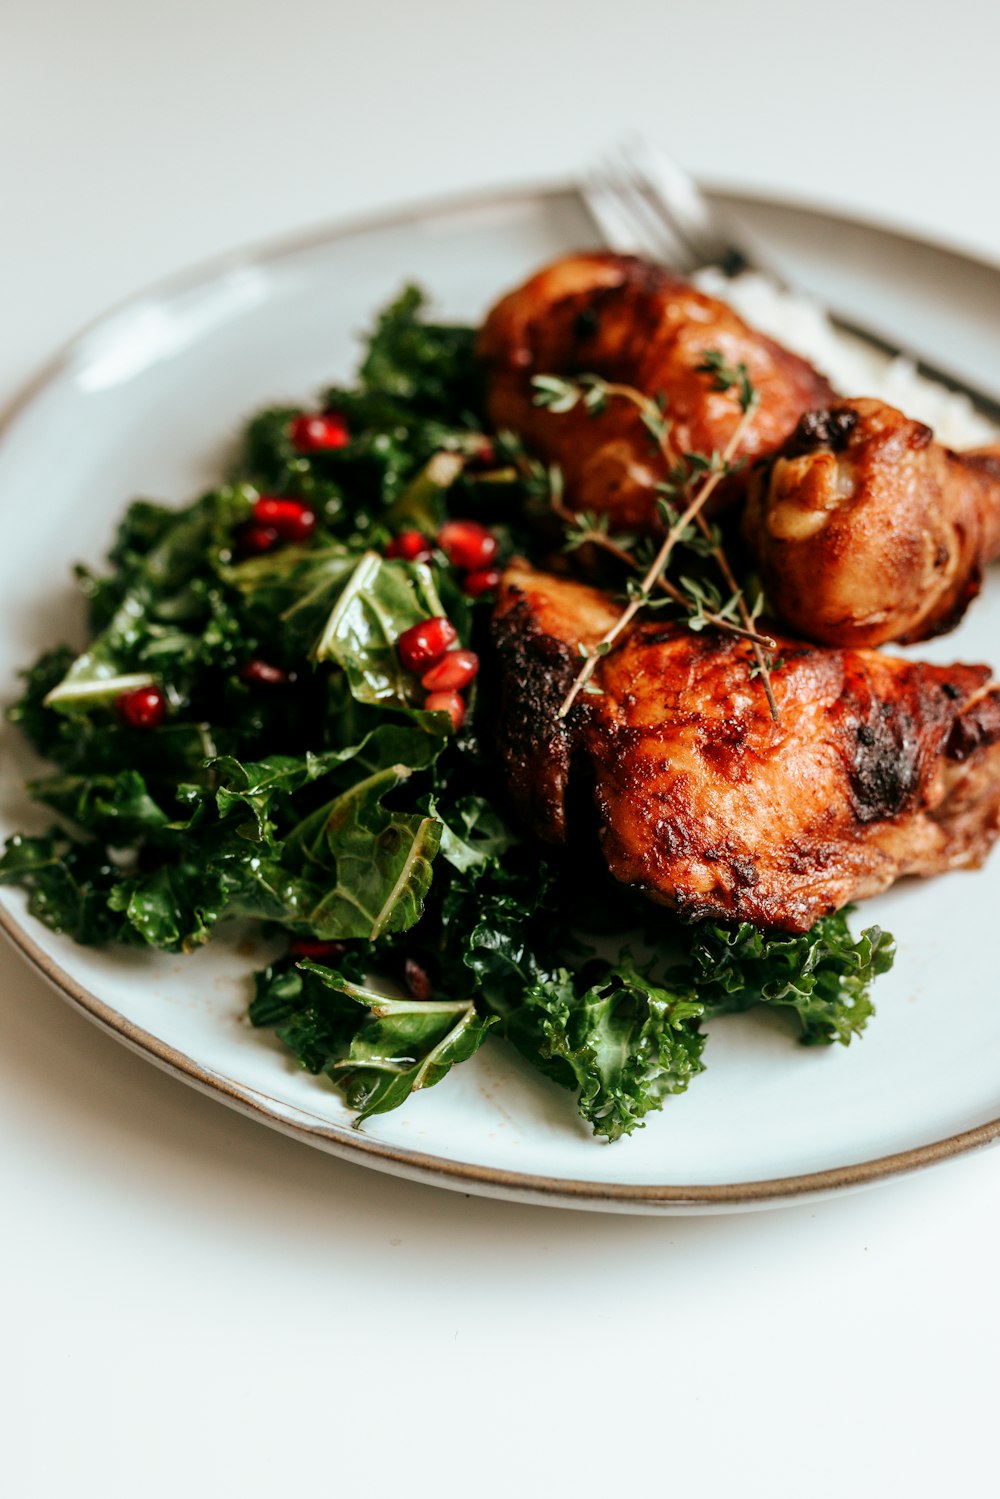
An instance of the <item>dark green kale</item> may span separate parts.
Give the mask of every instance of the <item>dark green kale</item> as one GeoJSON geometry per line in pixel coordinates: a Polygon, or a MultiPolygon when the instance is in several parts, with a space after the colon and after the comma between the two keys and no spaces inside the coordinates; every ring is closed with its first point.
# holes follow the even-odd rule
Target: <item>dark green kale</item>
{"type": "Polygon", "coordinates": [[[426,298],[412,285],[381,315],[369,342],[356,385],[328,389],[321,404],[341,414],[348,423],[352,439],[342,448],[306,457],[297,451],[289,436],[289,420],[297,414],[293,408],[274,408],[255,417],[246,432],[244,457],[236,473],[264,491],[307,498],[333,533],[349,540],[361,535],[385,518],[386,509],[402,496],[408,484],[440,450],[459,450],[482,431],[483,381],[474,353],[475,332],[471,328],[430,323],[422,315],[426,298]]]}
{"type": "Polygon", "coordinates": [[[663,988],[637,969],[627,952],[593,983],[586,983],[566,969],[525,989],[521,1005],[506,1018],[506,1034],[530,1060],[539,1058],[548,1077],[578,1093],[578,1109],[596,1133],[613,1141],[639,1127],[648,1111],[660,1109],[668,1095],[683,1092],[704,1066],[700,1060],[706,1037],[697,1028],[706,1006],[683,989],[663,988]]]}
{"type": "Polygon", "coordinates": [[[710,1015],[741,1011],[761,1005],[790,1009],[797,1018],[802,1043],[809,1045],[848,1043],[861,1032],[874,1011],[869,992],[873,979],[891,969],[895,953],[893,938],[876,926],[865,929],[856,940],[852,937],[844,910],[820,919],[809,932],[798,936],[768,935],[746,922],[732,928],[712,925],[695,929],[689,959],[692,979],[710,1015]]]}
{"type": "Polygon", "coordinates": [[[342,959],[338,970],[306,960],[295,968],[277,964],[257,974],[256,993],[248,1012],[254,1025],[272,1027],[305,1068],[314,1073],[324,1072],[339,1086],[356,1115],[358,1125],[373,1114],[397,1108],[413,1092],[437,1084],[454,1065],[474,1055],[495,1021],[480,1015],[471,999],[452,1001],[391,998],[365,987],[342,959]]]}
{"type": "Polygon", "coordinates": [[[30,913],[54,931],[64,933],[85,946],[117,941],[127,943],[133,940],[128,923],[110,908],[109,899],[119,875],[104,847],[96,843],[78,843],[56,829],[42,836],[15,835],[8,840],[0,862],[0,883],[21,886],[29,892],[28,907],[30,913]]]}

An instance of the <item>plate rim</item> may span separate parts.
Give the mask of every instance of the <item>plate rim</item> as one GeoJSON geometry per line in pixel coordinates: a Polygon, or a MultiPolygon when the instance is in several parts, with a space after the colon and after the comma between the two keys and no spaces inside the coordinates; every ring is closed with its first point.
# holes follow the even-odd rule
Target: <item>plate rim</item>
{"type": "MultiPolygon", "coordinates": [[[[721,1211],[784,1205],[883,1181],[995,1143],[1000,1137],[1000,1116],[973,1127],[902,1151],[816,1171],[730,1183],[687,1184],[610,1182],[548,1176],[462,1161],[382,1142],[352,1127],[321,1120],[304,1122],[301,1111],[205,1066],[129,1020],[80,982],[37,942],[16,911],[0,902],[0,931],[68,1003],[107,1033],[167,1072],[223,1103],[302,1142],[362,1165],[434,1185],[549,1206],[629,1211],[721,1211]]],[[[15,394],[0,413],[0,444],[21,415],[65,373],[91,336],[105,324],[147,301],[171,298],[242,267],[269,264],[331,242],[455,213],[572,195],[572,183],[559,181],[454,192],[345,218],[223,253],[157,280],[107,308],[70,339],[15,394]]],[[[771,204],[855,225],[943,252],[960,262],[973,262],[1000,274],[1000,265],[980,260],[974,253],[881,224],[876,220],[786,197],[716,186],[720,195],[754,204],[771,204]]]]}

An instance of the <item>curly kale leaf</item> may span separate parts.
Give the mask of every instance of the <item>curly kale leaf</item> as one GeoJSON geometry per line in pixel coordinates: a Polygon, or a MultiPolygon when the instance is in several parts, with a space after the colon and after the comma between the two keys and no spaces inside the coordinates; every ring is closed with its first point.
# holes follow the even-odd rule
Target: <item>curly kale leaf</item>
{"type": "Polygon", "coordinates": [[[221,581],[241,596],[242,616],[251,632],[267,640],[273,656],[275,639],[281,642],[280,659],[289,665],[304,660],[318,637],[333,602],[357,566],[358,556],[337,542],[317,547],[291,546],[218,567],[221,581]]]}
{"type": "Polygon", "coordinates": [[[240,822],[239,831],[245,837],[274,844],[303,819],[291,800],[295,794],[316,781],[326,779],[345,766],[355,779],[363,771],[374,773],[401,765],[411,772],[430,769],[439,755],[445,741],[408,725],[382,722],[356,742],[345,747],[296,756],[278,754],[256,762],[242,762],[233,756],[219,757],[209,763],[214,776],[216,806],[221,818],[245,812],[248,820],[240,822]]]}
{"type": "Polygon", "coordinates": [[[21,697],[6,709],[7,720],[18,727],[34,750],[43,757],[63,763],[66,742],[73,745],[76,734],[66,732],[67,726],[63,718],[45,707],[45,701],[49,694],[64,678],[75,660],[76,652],[65,643],[45,651],[30,668],[21,672],[25,687],[21,697]]]}
{"type": "Polygon", "coordinates": [[[701,1055],[705,1039],[697,1027],[706,1007],[688,994],[656,985],[625,956],[597,982],[585,988],[566,968],[525,990],[522,1006],[506,1019],[506,1034],[531,1061],[540,1058],[547,1074],[562,1085],[578,1090],[578,1109],[595,1133],[613,1141],[643,1125],[645,1114],[661,1108],[667,1096],[685,1091],[691,1079],[703,1070],[701,1055]]]}
{"type": "Polygon", "coordinates": [[[746,922],[734,928],[715,926],[698,928],[693,935],[688,961],[692,981],[708,1015],[742,1011],[761,1005],[791,1008],[799,1020],[801,1042],[809,1045],[847,1043],[862,1031],[874,1011],[869,992],[873,979],[891,969],[895,954],[893,937],[876,926],[865,929],[856,940],[852,937],[844,911],[820,919],[807,933],[793,936],[768,935],[746,922]]]}
{"type": "Polygon", "coordinates": [[[97,945],[111,941],[127,942],[133,940],[128,922],[109,907],[109,896],[120,876],[101,845],[94,843],[76,843],[55,831],[42,836],[15,835],[7,840],[5,852],[0,859],[0,884],[20,885],[29,891],[29,911],[54,931],[67,934],[82,945],[97,945]]]}
{"type": "Polygon", "coordinates": [[[368,533],[437,451],[452,445],[458,434],[482,428],[482,375],[474,353],[475,331],[468,327],[439,325],[423,319],[424,297],[415,287],[408,287],[380,318],[369,340],[358,383],[350,388],[335,387],[325,393],[322,404],[344,416],[351,438],[343,447],[304,455],[296,450],[289,433],[297,408],[283,407],[260,413],[247,427],[240,476],[268,492],[307,498],[330,532],[352,541],[368,533]]]}
{"type": "Polygon", "coordinates": [[[431,323],[422,316],[427,300],[418,287],[409,285],[378,319],[359,373],[364,392],[376,392],[422,413],[446,420],[477,403],[482,371],[475,356],[475,330],[469,327],[431,323]]]}
{"type": "Polygon", "coordinates": [[[123,770],[114,775],[57,774],[30,782],[28,788],[33,798],[55,810],[82,829],[116,847],[127,847],[152,833],[158,832],[170,823],[171,815],[151,795],[144,778],[137,770],[123,770]]]}
{"type": "Polygon", "coordinates": [[[503,854],[519,840],[494,808],[480,795],[462,795],[444,804],[433,794],[427,800],[427,810],[441,822],[441,856],[455,869],[464,874],[471,871],[482,872],[493,867],[503,854]]]}
{"type": "Polygon", "coordinates": [[[303,877],[292,873],[275,858],[264,857],[259,849],[228,829],[219,829],[211,839],[183,839],[177,856],[152,871],[122,878],[112,888],[107,902],[113,911],[122,912],[138,937],[152,946],[172,951],[189,951],[208,940],[219,921],[237,916],[296,926],[320,898],[320,892],[303,877]]]}

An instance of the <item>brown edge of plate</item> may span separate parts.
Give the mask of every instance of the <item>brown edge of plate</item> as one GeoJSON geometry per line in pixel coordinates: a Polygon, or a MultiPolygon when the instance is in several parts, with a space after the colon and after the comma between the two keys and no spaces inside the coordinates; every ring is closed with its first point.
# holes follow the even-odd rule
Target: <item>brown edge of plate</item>
{"type": "MultiPolygon", "coordinates": [[[[484,1189],[492,1195],[543,1205],[624,1211],[702,1212],[785,1205],[846,1188],[857,1188],[917,1170],[1000,1140],[1000,1118],[919,1147],[844,1166],[796,1175],[727,1184],[616,1184],[507,1171],[388,1146],[347,1127],[286,1117],[277,1101],[206,1068],[132,1023],[78,982],[36,943],[12,911],[0,904],[0,928],[49,983],[90,1020],[151,1062],[248,1116],[332,1154],[417,1181],[461,1191],[484,1189]]],[[[90,333],[110,317],[152,296],[168,296],[223,274],[227,268],[279,260],[336,239],[424,220],[429,216],[497,207],[528,197],[571,196],[573,187],[559,183],[457,194],[387,212],[367,215],[204,262],[192,270],[161,280],[102,314],[76,337],[28,383],[0,415],[0,441],[20,411],[64,371],[90,333]]],[[[976,261],[976,256],[874,224],[874,232],[906,238],[959,260],[976,261]]],[[[723,190],[726,198],[794,207],[783,200],[723,190]]],[[[809,206],[803,212],[865,225],[865,219],[809,206]]]]}

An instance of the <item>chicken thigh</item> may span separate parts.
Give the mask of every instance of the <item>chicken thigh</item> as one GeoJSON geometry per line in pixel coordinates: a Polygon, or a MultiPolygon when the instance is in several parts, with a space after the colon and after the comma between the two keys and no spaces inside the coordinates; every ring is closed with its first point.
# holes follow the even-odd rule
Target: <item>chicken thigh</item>
{"type": "Polygon", "coordinates": [[[781,664],[771,678],[781,717],[772,722],[746,643],[730,635],[691,632],[685,625],[640,618],[596,668],[593,694],[581,695],[564,720],[557,715],[580,666],[579,647],[596,644],[621,607],[599,590],[514,563],[505,572],[492,626],[503,686],[497,743],[511,797],[523,820],[544,839],[562,843],[596,820],[604,859],[613,876],[689,919],[748,920],[766,929],[799,932],[850,901],[879,892],[905,874],[929,875],[982,862],[1000,828],[1000,690],[984,665],[935,666],[892,658],[873,651],[820,649],[788,638],[780,641],[781,664]]]}

